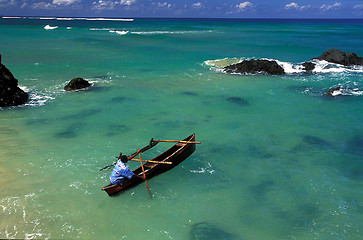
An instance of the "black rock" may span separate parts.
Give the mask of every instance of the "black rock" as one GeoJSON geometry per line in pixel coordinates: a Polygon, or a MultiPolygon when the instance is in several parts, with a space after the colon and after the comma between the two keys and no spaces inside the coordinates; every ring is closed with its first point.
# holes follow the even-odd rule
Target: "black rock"
{"type": "Polygon", "coordinates": [[[313,59],[324,60],[330,62],[339,64],[347,66],[352,65],[363,65],[363,59],[362,57],[358,57],[355,53],[350,53],[335,49],[330,49],[326,51],[323,54],[318,57],[313,58],[312,61],[313,59]]]}
{"type": "Polygon", "coordinates": [[[283,68],[279,65],[278,65],[276,61],[264,60],[256,59],[258,60],[252,59],[250,60],[245,60],[239,63],[230,65],[225,67],[224,70],[225,72],[230,73],[252,74],[256,74],[265,73],[273,75],[280,75],[285,73],[283,68]]]}
{"type": "MultiPolygon", "coordinates": [[[[0,62],[0,103],[0,107],[5,107],[16,106],[21,105],[27,102],[29,97],[28,94],[18,87],[18,80],[14,78],[13,74],[0,62]]],[[[0,60],[1,62],[1,54],[0,56],[0,60]]]]}
{"type": "Polygon", "coordinates": [[[311,71],[315,68],[315,64],[311,62],[305,62],[301,65],[303,66],[305,71],[311,71]]]}
{"type": "Polygon", "coordinates": [[[69,91],[71,91],[83,89],[88,87],[92,85],[87,81],[82,78],[73,78],[64,88],[64,90],[69,91]]]}

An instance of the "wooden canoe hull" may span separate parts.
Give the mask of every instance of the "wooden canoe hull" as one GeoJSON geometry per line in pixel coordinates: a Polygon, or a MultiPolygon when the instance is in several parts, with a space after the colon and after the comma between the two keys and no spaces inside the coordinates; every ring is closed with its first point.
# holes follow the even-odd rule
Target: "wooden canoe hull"
{"type": "MultiPolygon", "coordinates": [[[[165,164],[145,163],[144,166],[145,171],[146,179],[149,179],[157,175],[170,170],[179,164],[191,155],[195,151],[196,147],[196,143],[177,143],[167,150],[161,154],[150,160],[159,161],[172,162],[172,164],[165,164]]],[[[109,184],[101,189],[106,191],[109,196],[115,194],[144,182],[144,180],[140,178],[133,176],[133,177],[123,182],[122,185],[116,184],[109,184]]],[[[137,175],[142,176],[142,170],[141,166],[133,170],[134,174],[137,175]]],[[[195,134],[193,134],[182,140],[184,141],[195,141],[195,134]]]]}

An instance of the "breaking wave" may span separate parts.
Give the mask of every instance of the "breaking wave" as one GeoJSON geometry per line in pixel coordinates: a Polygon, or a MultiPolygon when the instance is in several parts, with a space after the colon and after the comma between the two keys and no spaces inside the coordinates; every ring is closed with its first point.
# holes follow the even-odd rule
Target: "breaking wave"
{"type": "MultiPolygon", "coordinates": [[[[315,68],[310,72],[315,73],[343,73],[347,72],[352,73],[363,73],[363,66],[359,66],[355,65],[351,66],[346,66],[329,62],[322,60],[312,60],[311,62],[315,64],[315,68]]],[[[222,58],[224,59],[207,60],[202,63],[207,66],[212,70],[219,72],[224,72],[223,68],[229,65],[238,63],[244,60],[249,60],[252,58],[222,58]]],[[[302,64],[304,63],[298,63],[284,62],[276,59],[272,59],[262,58],[264,60],[276,61],[284,70],[286,74],[299,74],[306,73],[302,64]]]]}
{"type": "Polygon", "coordinates": [[[330,94],[335,97],[336,96],[359,96],[363,95],[363,90],[360,90],[359,88],[359,84],[356,82],[346,81],[348,82],[346,82],[342,84],[338,84],[338,86],[334,86],[332,89],[330,94]]]}
{"type": "Polygon", "coordinates": [[[131,32],[132,34],[141,35],[176,35],[191,34],[202,33],[206,33],[213,32],[212,30],[200,31],[194,31],[190,30],[192,31],[135,31],[131,32]]]}
{"type": "Polygon", "coordinates": [[[20,19],[24,17],[12,16],[2,16],[3,19],[20,19]]]}
{"type": "Polygon", "coordinates": [[[112,28],[91,28],[88,30],[95,31],[114,31],[114,29],[112,28]]]}
{"type": "Polygon", "coordinates": [[[23,86],[19,86],[23,91],[28,93],[29,97],[28,102],[23,105],[24,106],[29,106],[33,107],[40,106],[44,106],[47,101],[55,99],[56,98],[51,95],[53,94],[46,93],[36,90],[31,90],[23,86]]]}
{"type": "Polygon", "coordinates": [[[223,72],[223,68],[230,65],[235,64],[242,61],[244,59],[234,58],[222,58],[224,59],[208,60],[204,61],[203,64],[209,67],[211,68],[209,69],[219,72],[223,72]]]}
{"type": "Polygon", "coordinates": [[[118,34],[119,35],[124,35],[128,33],[130,31],[124,31],[110,30],[109,32],[118,34]]]}
{"type": "Polygon", "coordinates": [[[111,33],[115,33],[119,35],[124,35],[128,33],[129,33],[129,31],[121,30],[117,30],[113,28],[90,28],[91,31],[107,31],[111,33]]]}
{"type": "Polygon", "coordinates": [[[97,21],[123,21],[130,22],[135,20],[133,19],[129,19],[113,18],[74,18],[71,20],[82,20],[97,21]]]}
{"type": "MultiPolygon", "coordinates": [[[[19,106],[15,106],[15,108],[20,107],[37,107],[44,106],[46,103],[55,99],[61,94],[63,94],[67,92],[62,88],[70,81],[67,81],[52,87],[49,90],[43,91],[36,89],[31,89],[27,87],[23,86],[19,86],[19,89],[20,88],[29,95],[29,98],[27,102],[23,105],[19,106]]],[[[107,73],[106,75],[90,77],[84,79],[87,80],[93,86],[98,83],[104,84],[108,84],[112,82],[112,79],[114,75],[111,73],[107,73]]],[[[115,77],[121,77],[119,76],[115,75],[117,76],[115,77]]]]}
{"type": "MultiPolygon", "coordinates": [[[[315,64],[315,68],[312,71],[312,73],[339,73],[350,72],[363,73],[363,66],[359,66],[355,65],[351,66],[346,66],[329,62],[328,62],[324,60],[312,60],[311,62],[315,64]]],[[[294,74],[303,73],[305,72],[304,68],[301,63],[294,63],[284,62],[277,60],[275,60],[279,65],[283,67],[284,71],[288,74],[294,74]]]]}
{"type": "Polygon", "coordinates": [[[111,33],[116,33],[120,35],[130,34],[137,35],[151,36],[152,35],[176,35],[193,34],[204,33],[213,32],[211,31],[137,31],[121,30],[113,28],[91,28],[88,30],[95,31],[108,31],[111,33]]]}
{"type": "Polygon", "coordinates": [[[53,26],[48,25],[44,26],[44,29],[47,30],[52,30],[58,28],[58,26],[53,26]]]}

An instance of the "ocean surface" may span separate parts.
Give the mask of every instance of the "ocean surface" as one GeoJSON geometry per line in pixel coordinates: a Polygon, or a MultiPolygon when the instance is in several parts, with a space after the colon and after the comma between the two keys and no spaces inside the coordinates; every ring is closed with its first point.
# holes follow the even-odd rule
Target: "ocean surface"
{"type": "MultiPolygon", "coordinates": [[[[307,74],[300,69],[302,63],[320,55],[327,49],[334,48],[363,56],[363,20],[172,19],[0,18],[0,51],[2,62],[19,81],[19,86],[31,96],[26,106],[0,109],[0,239],[134,239],[217,240],[314,239],[361,239],[363,228],[363,68],[358,66],[347,67],[317,60],[313,73],[307,74]],[[115,197],[109,197],[101,188],[107,184],[111,169],[99,171],[103,167],[113,163],[120,152],[130,154],[147,145],[150,139],[182,139],[193,133],[201,143],[190,157],[172,170],[147,181],[153,196],[149,198],[145,185],[141,184],[115,197]],[[279,76],[225,74],[222,68],[228,64],[251,58],[274,59],[282,66],[288,74],[279,76]],[[92,87],[84,91],[66,92],[62,88],[74,77],[81,77],[92,83],[92,87]],[[338,86],[345,88],[333,97],[324,95],[325,91],[338,86]]],[[[161,143],[141,155],[143,159],[150,159],[170,147],[172,143],[161,143]]],[[[132,170],[140,165],[136,162],[128,162],[132,170]]]]}

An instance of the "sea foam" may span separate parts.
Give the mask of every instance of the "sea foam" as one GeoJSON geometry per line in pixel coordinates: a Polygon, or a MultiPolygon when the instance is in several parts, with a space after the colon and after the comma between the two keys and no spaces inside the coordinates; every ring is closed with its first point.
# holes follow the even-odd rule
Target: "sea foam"
{"type": "Polygon", "coordinates": [[[110,30],[109,32],[118,34],[119,35],[124,35],[128,33],[130,31],[124,31],[110,30]]]}
{"type": "MultiPolygon", "coordinates": [[[[84,21],[85,20],[96,21],[123,21],[130,22],[135,20],[133,19],[127,19],[111,18],[84,18],[84,21]]],[[[81,20],[83,20],[83,19],[79,18],[81,20]]],[[[77,20],[79,19],[74,19],[77,20]]]]}
{"type": "Polygon", "coordinates": [[[59,17],[57,18],[56,19],[56,20],[69,21],[75,20],[79,20],[96,21],[120,21],[131,22],[135,20],[133,19],[116,18],[65,18],[59,17]]]}
{"type": "Polygon", "coordinates": [[[220,72],[223,71],[223,68],[229,65],[238,63],[242,61],[243,60],[235,57],[233,58],[227,58],[211,60],[207,60],[202,63],[207,66],[208,66],[213,70],[220,72]]]}
{"type": "Polygon", "coordinates": [[[24,92],[28,93],[29,97],[29,101],[22,106],[33,106],[31,107],[38,106],[43,106],[46,102],[50,100],[54,100],[56,98],[48,94],[46,94],[42,92],[36,91],[37,90],[33,91],[24,86],[19,86],[24,92]]]}
{"type": "Polygon", "coordinates": [[[176,35],[191,34],[202,33],[206,33],[213,32],[212,30],[202,31],[161,31],[157,30],[155,31],[135,31],[131,32],[132,34],[141,35],[176,35]]]}
{"type": "Polygon", "coordinates": [[[363,91],[361,91],[358,89],[341,88],[341,89],[333,91],[331,95],[334,96],[358,96],[363,95],[363,91]]]}
{"type": "MultiPolygon", "coordinates": [[[[363,73],[363,66],[359,66],[355,65],[351,66],[346,66],[329,62],[322,60],[312,60],[311,62],[315,64],[314,69],[310,72],[319,74],[322,73],[342,73],[346,72],[355,73],[363,73]]],[[[252,58],[239,58],[233,57],[235,58],[226,58],[211,60],[207,60],[202,63],[207,66],[212,70],[219,72],[224,72],[223,68],[229,65],[238,63],[244,60],[249,60],[252,58]]],[[[275,59],[262,58],[262,60],[276,61],[284,70],[286,74],[299,74],[306,73],[302,62],[298,63],[286,62],[275,59]]]]}
{"type": "Polygon", "coordinates": [[[107,31],[111,33],[115,33],[119,35],[127,35],[125,34],[129,33],[129,31],[117,30],[116,30],[112,28],[90,28],[91,31],[107,31]]]}
{"type": "Polygon", "coordinates": [[[151,36],[154,35],[177,35],[192,34],[209,32],[211,31],[131,31],[121,30],[117,30],[114,28],[89,28],[89,30],[94,31],[108,31],[111,33],[116,33],[120,35],[130,34],[137,35],[151,36]]]}
{"type": "Polygon", "coordinates": [[[1,18],[6,19],[19,19],[23,17],[11,16],[4,16],[1,18]]]}
{"type": "Polygon", "coordinates": [[[91,28],[88,30],[95,31],[111,31],[115,29],[111,28],[91,28]]]}
{"type": "Polygon", "coordinates": [[[347,81],[347,82],[339,84],[338,83],[338,87],[331,87],[336,89],[330,93],[333,96],[359,96],[363,95],[363,90],[360,90],[359,87],[360,84],[356,82],[347,81]]]}

